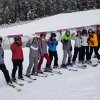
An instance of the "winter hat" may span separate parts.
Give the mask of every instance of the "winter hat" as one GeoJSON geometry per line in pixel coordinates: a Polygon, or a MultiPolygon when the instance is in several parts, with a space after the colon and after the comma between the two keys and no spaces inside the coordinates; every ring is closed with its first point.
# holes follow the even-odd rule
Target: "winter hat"
{"type": "Polygon", "coordinates": [[[14,36],[14,40],[15,42],[21,40],[21,37],[17,36],[15,38],[14,36]]]}
{"type": "Polygon", "coordinates": [[[56,37],[56,34],[55,33],[51,33],[51,37],[56,37]]]}
{"type": "Polygon", "coordinates": [[[94,30],[90,29],[89,28],[88,33],[93,33],[93,31],[94,30]]]}

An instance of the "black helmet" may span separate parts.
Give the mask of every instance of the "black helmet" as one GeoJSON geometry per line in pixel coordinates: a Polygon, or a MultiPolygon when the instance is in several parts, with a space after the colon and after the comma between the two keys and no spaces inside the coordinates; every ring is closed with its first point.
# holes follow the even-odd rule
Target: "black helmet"
{"type": "Polygon", "coordinates": [[[51,33],[51,37],[56,37],[56,34],[55,33],[51,33]]]}
{"type": "Polygon", "coordinates": [[[87,30],[85,29],[82,30],[82,35],[85,34],[87,34],[87,30]]]}
{"type": "Polygon", "coordinates": [[[0,37],[0,41],[2,41],[2,37],[0,37]]]}
{"type": "Polygon", "coordinates": [[[15,42],[21,40],[21,37],[17,36],[15,38],[14,36],[14,40],[15,42]]]}
{"type": "Polygon", "coordinates": [[[88,33],[93,33],[93,31],[94,30],[90,29],[89,28],[88,33]]]}

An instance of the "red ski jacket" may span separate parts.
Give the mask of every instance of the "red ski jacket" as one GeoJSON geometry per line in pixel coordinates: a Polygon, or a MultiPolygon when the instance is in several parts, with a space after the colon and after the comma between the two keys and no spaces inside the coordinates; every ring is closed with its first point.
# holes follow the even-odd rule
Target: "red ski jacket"
{"type": "Polygon", "coordinates": [[[23,58],[23,52],[21,44],[19,47],[16,43],[13,43],[10,48],[12,52],[12,60],[24,59],[23,58]]]}

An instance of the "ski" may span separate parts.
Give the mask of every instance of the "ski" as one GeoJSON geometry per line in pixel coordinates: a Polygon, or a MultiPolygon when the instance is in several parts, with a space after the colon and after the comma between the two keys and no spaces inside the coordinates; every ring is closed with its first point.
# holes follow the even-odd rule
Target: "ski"
{"type": "Polygon", "coordinates": [[[87,63],[89,65],[93,67],[94,67],[98,66],[98,62],[97,64],[87,63]]]}
{"type": "Polygon", "coordinates": [[[32,75],[34,76],[41,77],[45,77],[43,78],[47,77],[47,75],[43,75],[37,74],[39,75],[32,75]]]}
{"type": "Polygon", "coordinates": [[[69,65],[70,66],[63,67],[61,67],[59,68],[66,69],[69,71],[79,71],[75,69],[73,69],[74,67],[69,65]],[[69,67],[71,68],[68,68],[69,67]]]}
{"type": "Polygon", "coordinates": [[[54,73],[61,74],[62,74],[62,72],[53,70],[52,72],[54,73]]]}
{"type": "Polygon", "coordinates": [[[68,68],[64,68],[67,69],[69,71],[77,71],[79,70],[68,68]]]}
{"type": "Polygon", "coordinates": [[[47,73],[49,73],[60,74],[61,74],[63,73],[59,71],[55,71],[53,70],[47,73]]]}
{"type": "Polygon", "coordinates": [[[61,65],[56,66],[58,67],[53,66],[52,68],[55,69],[61,69],[61,65]]]}
{"type": "Polygon", "coordinates": [[[75,68],[77,68],[86,69],[87,65],[82,64],[82,65],[77,64],[73,64],[76,65],[72,67],[75,68]]]}
{"type": "Polygon", "coordinates": [[[14,83],[20,86],[24,86],[25,85],[16,81],[11,81],[14,83]]]}
{"type": "Polygon", "coordinates": [[[49,75],[43,74],[45,73],[41,74],[37,73],[39,74],[36,76],[41,77],[47,77],[49,75]]]}
{"type": "Polygon", "coordinates": [[[19,91],[17,92],[21,91],[21,89],[13,84],[9,84],[7,85],[13,88],[17,91],[19,91]]]}
{"type": "Polygon", "coordinates": [[[24,79],[20,79],[19,80],[28,82],[29,83],[33,83],[31,82],[33,81],[24,79]]]}
{"type": "Polygon", "coordinates": [[[43,72],[43,74],[49,76],[53,76],[55,74],[53,73],[43,72]]]}
{"type": "Polygon", "coordinates": [[[38,80],[35,78],[29,77],[26,75],[24,75],[24,76],[33,81],[38,80]]]}

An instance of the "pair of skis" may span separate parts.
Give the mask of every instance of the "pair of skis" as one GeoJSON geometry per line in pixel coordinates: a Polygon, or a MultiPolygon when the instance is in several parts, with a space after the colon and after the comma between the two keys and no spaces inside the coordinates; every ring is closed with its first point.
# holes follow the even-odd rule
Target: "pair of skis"
{"type": "Polygon", "coordinates": [[[85,64],[74,64],[73,68],[74,67],[75,68],[86,69],[87,65],[85,64]]]}
{"type": "Polygon", "coordinates": [[[21,88],[17,86],[12,83],[13,84],[9,84],[7,85],[13,88],[17,91],[19,91],[17,92],[21,91],[21,88]]]}
{"type": "Polygon", "coordinates": [[[60,67],[58,68],[59,67],[53,68],[52,69],[52,70],[49,71],[45,71],[42,73],[48,76],[53,76],[55,74],[62,74],[62,72],[54,70],[53,69],[60,69],[60,67]],[[49,73],[51,74],[48,74],[49,73]]]}
{"type": "Polygon", "coordinates": [[[91,63],[87,63],[85,64],[73,64],[75,65],[75,69],[76,68],[86,69],[87,67],[87,65],[89,65],[93,67],[96,67],[100,64],[98,63],[95,64],[91,63]]]}
{"type": "Polygon", "coordinates": [[[66,65],[66,67],[64,67],[64,68],[60,66],[61,67],[56,68],[58,69],[62,69],[60,68],[67,69],[69,71],[79,71],[75,69],[72,68],[74,68],[73,65],[69,66],[71,65],[66,65]]]}
{"type": "MultiPolygon", "coordinates": [[[[17,91],[19,91],[17,92],[21,91],[21,88],[18,86],[23,86],[25,85],[16,81],[12,81],[12,84],[10,83],[7,85],[13,88],[17,91]]],[[[31,78],[27,77],[27,78],[31,80],[24,79],[20,79],[21,81],[25,81],[29,83],[32,83],[33,80],[37,80],[38,79],[34,78],[29,77],[31,78]]],[[[25,76],[24,74],[23,76],[25,76]]]]}
{"type": "Polygon", "coordinates": [[[16,81],[12,81],[12,83],[8,83],[8,87],[9,86],[13,88],[17,91],[19,91],[17,92],[21,91],[21,88],[18,86],[23,86],[25,85],[16,81]]]}

